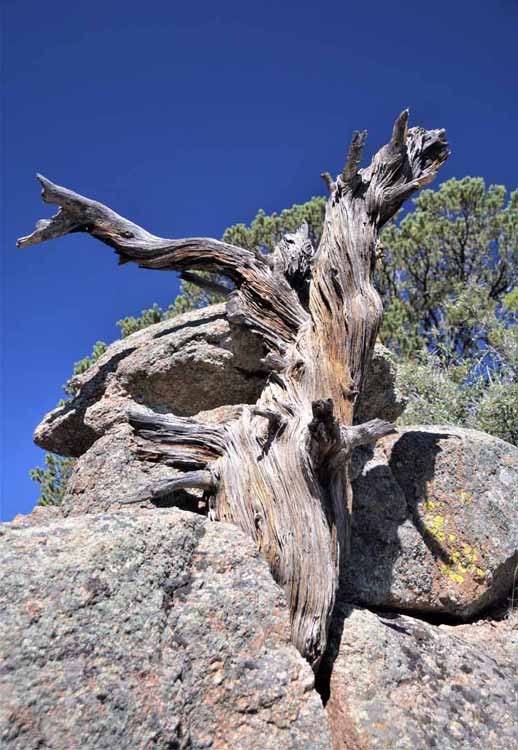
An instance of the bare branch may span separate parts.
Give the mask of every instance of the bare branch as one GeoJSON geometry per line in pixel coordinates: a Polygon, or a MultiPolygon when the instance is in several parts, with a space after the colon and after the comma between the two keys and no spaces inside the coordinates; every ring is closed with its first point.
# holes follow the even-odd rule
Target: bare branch
{"type": "Polygon", "coordinates": [[[135,495],[129,499],[113,501],[115,503],[121,505],[135,504],[141,502],[155,500],[180,490],[187,489],[202,489],[205,491],[216,491],[218,487],[218,483],[211,471],[204,470],[185,473],[172,479],[155,481],[141,490],[135,495]]]}
{"type": "Polygon", "coordinates": [[[367,136],[367,131],[354,131],[349,148],[346,163],[342,172],[342,180],[346,183],[348,183],[356,177],[358,170],[367,136]]]}
{"type": "Polygon", "coordinates": [[[176,240],[157,237],[100,203],[80,195],[66,188],[56,185],[42,175],[36,175],[43,188],[42,194],[43,202],[60,205],[60,210],[52,219],[39,221],[32,235],[18,239],[17,247],[25,247],[76,232],[86,232],[113,248],[118,253],[121,263],[134,262],[144,268],[180,271],[194,269],[206,270],[224,274],[238,283],[243,280],[243,269],[247,269],[250,276],[250,268],[267,264],[250,251],[212,238],[189,238],[176,240]]]}
{"type": "Polygon", "coordinates": [[[58,204],[62,207],[53,219],[39,222],[34,233],[17,241],[19,247],[24,247],[73,232],[86,232],[113,248],[119,254],[119,263],[134,262],[143,268],[174,271],[202,270],[226,276],[238,287],[230,297],[228,308],[229,319],[263,335],[270,348],[279,350],[296,336],[299,326],[308,317],[296,293],[289,285],[286,278],[276,275],[263,255],[211,238],[166,239],[155,236],[101,204],[57,185],[39,175],[38,178],[43,187],[42,197],[45,202],[58,204]]]}
{"type": "Polygon", "coordinates": [[[416,185],[412,191],[427,184],[433,180],[438,170],[446,160],[450,153],[446,139],[446,133],[445,129],[426,130],[416,127],[408,130],[407,147],[408,159],[416,185]]]}
{"type": "Polygon", "coordinates": [[[225,445],[225,430],[221,425],[201,423],[194,419],[156,413],[146,410],[131,408],[127,412],[130,425],[134,428],[137,438],[137,452],[143,458],[179,468],[205,468],[223,454],[225,445]]]}
{"type": "Polygon", "coordinates": [[[373,443],[386,436],[396,432],[396,428],[392,423],[379,419],[375,419],[359,425],[348,427],[341,427],[341,436],[343,447],[349,452],[359,446],[373,443]]]}
{"type": "Polygon", "coordinates": [[[324,181],[326,185],[329,192],[330,193],[332,193],[335,188],[335,183],[332,178],[331,174],[327,171],[325,171],[321,173],[321,177],[324,181]]]}
{"type": "Polygon", "coordinates": [[[407,127],[409,116],[409,109],[407,108],[401,112],[401,113],[396,119],[393,128],[392,139],[391,137],[390,146],[395,150],[399,150],[406,144],[407,127]]]}
{"type": "Polygon", "coordinates": [[[394,215],[408,197],[421,187],[432,181],[440,167],[450,155],[444,129],[426,130],[422,128],[408,128],[408,110],[404,110],[396,119],[390,142],[378,151],[368,168],[361,170],[362,181],[368,185],[366,197],[368,213],[375,218],[379,229],[394,215]]]}
{"type": "Polygon", "coordinates": [[[313,418],[308,426],[310,441],[308,449],[313,460],[318,466],[325,460],[330,460],[333,465],[337,460],[339,464],[350,455],[353,449],[359,446],[372,443],[397,431],[392,423],[379,419],[375,419],[360,425],[343,427],[339,425],[333,413],[334,409],[332,399],[327,399],[312,402],[313,418]]]}

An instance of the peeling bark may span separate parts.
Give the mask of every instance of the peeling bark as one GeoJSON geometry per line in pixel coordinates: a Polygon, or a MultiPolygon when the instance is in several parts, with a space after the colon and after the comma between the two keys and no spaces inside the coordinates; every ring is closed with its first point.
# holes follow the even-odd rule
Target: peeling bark
{"type": "MultiPolygon", "coordinates": [[[[315,668],[325,649],[329,624],[342,565],[348,554],[351,508],[350,456],[355,446],[375,441],[394,430],[391,424],[377,420],[353,427],[353,407],[363,383],[381,321],[382,305],[372,282],[379,231],[414,191],[431,181],[448,155],[444,131],[408,127],[408,110],[396,119],[390,141],[376,154],[368,168],[359,169],[366,133],[354,133],[344,167],[336,179],[322,173],[329,191],[323,234],[317,249],[312,246],[306,226],[282,239],[270,257],[208,238],[164,239],[153,235],[99,203],[58,186],[38,175],[44,201],[61,207],[51,220],[41,220],[32,235],[18,240],[20,248],[82,230],[114,248],[121,263],[134,262],[144,268],[178,271],[195,283],[212,284],[192,271],[206,271],[225,276],[236,286],[228,295],[227,310],[232,323],[248,327],[260,337],[264,346],[263,366],[271,374],[259,401],[235,421],[220,428],[169,415],[150,415],[136,410],[127,415],[137,435],[140,455],[148,460],[161,461],[188,473],[173,482],[176,486],[200,487],[211,493],[210,514],[213,519],[229,521],[243,528],[255,541],[287,595],[292,615],[292,640],[315,668]]],[[[172,491],[170,484],[166,487],[149,487],[148,498],[172,491]]]]}

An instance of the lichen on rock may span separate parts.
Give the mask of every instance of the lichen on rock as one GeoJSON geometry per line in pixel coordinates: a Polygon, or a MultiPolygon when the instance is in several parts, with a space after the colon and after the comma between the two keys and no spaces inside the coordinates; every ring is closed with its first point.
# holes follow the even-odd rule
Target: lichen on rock
{"type": "Polygon", "coordinates": [[[501,601],[511,589],[518,559],[518,449],[501,440],[477,431],[445,425],[400,428],[398,435],[385,438],[373,449],[363,449],[355,458],[354,507],[352,541],[352,555],[347,572],[346,596],[364,606],[380,606],[402,611],[453,615],[468,618],[501,601]]]}

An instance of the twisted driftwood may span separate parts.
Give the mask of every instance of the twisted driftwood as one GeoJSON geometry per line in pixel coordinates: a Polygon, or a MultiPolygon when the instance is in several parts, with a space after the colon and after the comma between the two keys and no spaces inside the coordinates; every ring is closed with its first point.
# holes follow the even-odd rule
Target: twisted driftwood
{"type": "Polygon", "coordinates": [[[133,262],[144,268],[181,271],[190,281],[211,284],[193,271],[206,271],[225,276],[235,284],[226,304],[231,322],[252,329],[263,342],[265,368],[271,375],[257,404],[227,426],[204,425],[194,420],[133,410],[128,416],[138,436],[141,455],[148,460],[162,461],[186,472],[171,483],[151,486],[136,500],[159,496],[178,488],[201,487],[210,497],[211,517],[236,524],[252,536],[287,595],[291,609],[293,642],[315,667],[323,654],[342,563],[347,557],[351,507],[350,454],[355,446],[375,441],[394,430],[391,424],[377,420],[353,427],[353,406],[362,386],[380,324],[382,305],[372,282],[379,231],[413,192],[431,181],[449,154],[444,130],[407,129],[408,111],[404,111],[396,120],[390,142],[377,153],[367,168],[359,169],[366,134],[354,133],[344,169],[334,180],[327,172],[323,176],[330,192],[322,237],[317,249],[312,246],[306,225],[283,239],[269,256],[208,238],[164,239],[153,235],[103,205],[37,176],[43,187],[43,201],[61,206],[54,218],[39,221],[34,233],[18,241],[20,248],[75,232],[86,232],[115,249],[120,263],[133,262]]]}

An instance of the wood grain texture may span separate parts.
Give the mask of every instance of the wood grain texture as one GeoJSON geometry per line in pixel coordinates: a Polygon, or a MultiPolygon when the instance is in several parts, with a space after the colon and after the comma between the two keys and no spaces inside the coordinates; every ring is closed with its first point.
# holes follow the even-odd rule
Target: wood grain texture
{"type": "MultiPolygon", "coordinates": [[[[226,276],[236,287],[228,294],[227,313],[233,324],[247,327],[260,337],[264,348],[263,364],[270,377],[256,405],[246,409],[239,419],[219,427],[168,415],[129,413],[143,459],[165,462],[188,473],[180,486],[199,486],[212,493],[209,512],[212,519],[232,522],[247,532],[255,541],[287,595],[292,617],[292,640],[315,668],[324,652],[338,584],[348,553],[352,506],[349,456],[355,446],[375,441],[394,430],[391,424],[377,420],[353,427],[353,406],[362,388],[381,321],[382,304],[372,281],[380,230],[414,191],[431,181],[449,154],[444,131],[409,127],[406,109],[395,121],[391,138],[364,169],[359,168],[367,133],[354,133],[343,168],[335,179],[323,172],[329,192],[323,232],[318,248],[312,246],[306,225],[283,238],[270,257],[209,238],[165,239],[153,235],[104,206],[40,177],[44,201],[61,206],[55,217],[38,222],[35,232],[19,241],[20,248],[77,231],[86,232],[115,249],[121,262],[136,262],[140,267],[185,272],[193,282],[192,271],[206,271],[226,276]]],[[[150,494],[167,490],[157,486],[150,494]]]]}

